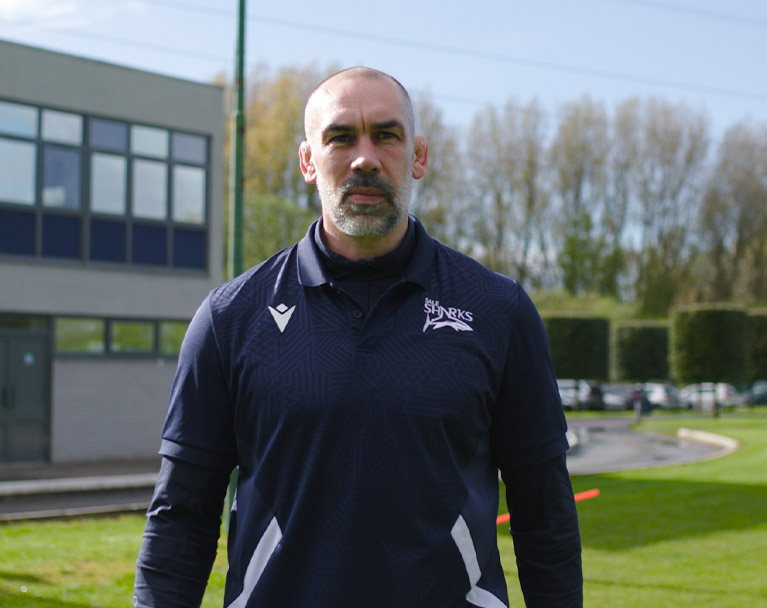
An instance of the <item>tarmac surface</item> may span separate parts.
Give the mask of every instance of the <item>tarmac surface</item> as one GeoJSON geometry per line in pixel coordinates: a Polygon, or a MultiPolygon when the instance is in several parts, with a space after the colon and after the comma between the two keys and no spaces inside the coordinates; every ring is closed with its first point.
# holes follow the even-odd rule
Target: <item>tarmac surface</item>
{"type": "MultiPolygon", "coordinates": [[[[0,522],[138,511],[145,511],[150,502],[160,463],[158,459],[85,463],[0,465],[0,522]]],[[[629,428],[632,418],[606,418],[570,421],[571,448],[567,457],[568,469],[571,475],[597,474],[613,471],[692,462],[720,456],[735,448],[734,444],[711,437],[700,436],[691,431],[688,438],[675,438],[634,432],[629,428]]]]}

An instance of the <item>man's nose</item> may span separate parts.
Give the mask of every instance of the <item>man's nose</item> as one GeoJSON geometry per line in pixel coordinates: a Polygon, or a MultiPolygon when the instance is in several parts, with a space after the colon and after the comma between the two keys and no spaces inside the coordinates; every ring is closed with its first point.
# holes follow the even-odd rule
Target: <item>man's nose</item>
{"type": "Polygon", "coordinates": [[[371,173],[376,173],[380,171],[381,167],[376,148],[370,137],[361,137],[355,150],[356,154],[351,166],[353,171],[371,173]]]}

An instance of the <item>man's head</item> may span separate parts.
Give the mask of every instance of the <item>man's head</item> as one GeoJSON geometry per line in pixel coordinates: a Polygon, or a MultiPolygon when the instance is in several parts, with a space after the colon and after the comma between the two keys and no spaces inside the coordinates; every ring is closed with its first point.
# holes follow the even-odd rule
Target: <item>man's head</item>
{"type": "Polygon", "coordinates": [[[302,172],[307,183],[317,183],[323,210],[323,225],[330,245],[336,244],[334,238],[352,242],[348,239],[367,239],[369,244],[396,245],[405,232],[412,180],[424,176],[428,162],[428,147],[424,137],[415,137],[414,118],[411,101],[405,89],[393,77],[369,68],[352,68],[338,73],[322,82],[309,97],[305,112],[306,139],[301,145],[299,151],[302,172]]]}

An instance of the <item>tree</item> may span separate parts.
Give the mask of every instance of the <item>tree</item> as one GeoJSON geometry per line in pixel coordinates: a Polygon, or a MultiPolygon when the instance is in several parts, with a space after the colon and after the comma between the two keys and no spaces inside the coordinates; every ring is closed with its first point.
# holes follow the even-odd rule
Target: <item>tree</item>
{"type": "Polygon", "coordinates": [[[244,260],[247,268],[266,259],[275,253],[295,243],[303,237],[312,221],[316,218],[316,213],[312,210],[300,208],[295,202],[274,195],[257,193],[250,191],[246,194],[244,209],[244,260]]]}
{"type": "Polygon", "coordinates": [[[762,303],[767,299],[767,128],[757,129],[741,124],[730,128],[726,133],[717,153],[717,161],[707,185],[700,216],[701,240],[705,246],[712,277],[704,297],[712,301],[727,301],[734,297],[762,303]]]}
{"type": "Polygon", "coordinates": [[[453,247],[459,247],[467,235],[466,214],[468,199],[466,188],[465,159],[461,151],[456,132],[445,125],[441,111],[425,96],[423,95],[413,101],[416,114],[416,132],[426,136],[429,147],[429,165],[425,176],[419,180],[415,181],[412,193],[411,210],[423,223],[432,236],[453,247]]]}
{"type": "Polygon", "coordinates": [[[535,101],[522,108],[510,101],[500,113],[490,107],[474,119],[470,129],[468,159],[472,192],[474,239],[477,244],[475,254],[489,267],[499,272],[515,276],[524,282],[532,278],[536,266],[541,267],[545,262],[546,213],[549,199],[544,180],[545,156],[543,147],[545,126],[541,109],[535,101]]]}
{"type": "Polygon", "coordinates": [[[559,266],[562,273],[564,288],[571,293],[577,294],[596,289],[599,283],[600,263],[605,239],[599,228],[599,216],[605,209],[607,178],[606,167],[609,148],[608,126],[606,112],[602,106],[586,98],[566,106],[562,110],[563,117],[550,150],[552,170],[553,190],[557,196],[558,208],[557,237],[559,266]]]}
{"type": "Polygon", "coordinates": [[[642,104],[639,114],[639,136],[636,161],[633,172],[636,195],[640,246],[638,256],[637,297],[643,314],[662,316],[667,314],[685,280],[692,257],[690,245],[690,227],[694,225],[704,176],[705,162],[709,144],[708,123],[703,116],[682,105],[673,105],[656,99],[642,104]]]}

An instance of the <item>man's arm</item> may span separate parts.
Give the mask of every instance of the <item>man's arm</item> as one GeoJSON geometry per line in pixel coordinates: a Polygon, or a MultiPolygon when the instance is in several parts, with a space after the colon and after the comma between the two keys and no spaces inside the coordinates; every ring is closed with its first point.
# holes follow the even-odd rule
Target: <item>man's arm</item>
{"type": "Polygon", "coordinates": [[[566,466],[565,454],[540,464],[511,468],[503,472],[511,527],[520,581],[527,608],[579,608],[583,607],[582,586],[581,545],[577,516],[572,487],[566,466]]]}
{"type": "Polygon", "coordinates": [[[162,463],[151,506],[148,511],[144,537],[137,561],[133,606],[140,608],[199,608],[215,557],[221,522],[221,514],[230,476],[225,471],[212,469],[165,457],[162,463]]]}

